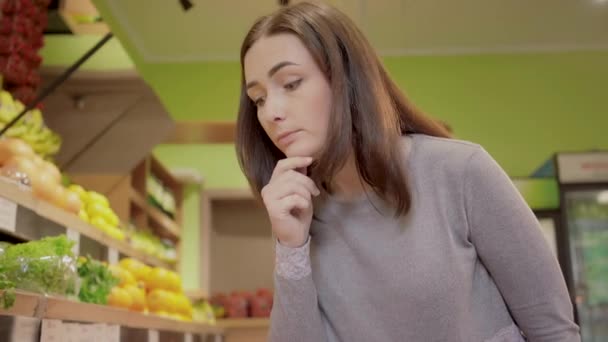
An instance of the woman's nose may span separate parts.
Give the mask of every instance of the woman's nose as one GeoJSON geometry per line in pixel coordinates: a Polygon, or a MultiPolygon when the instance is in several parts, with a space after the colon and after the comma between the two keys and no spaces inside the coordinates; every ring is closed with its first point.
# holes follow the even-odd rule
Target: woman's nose
{"type": "Polygon", "coordinates": [[[267,99],[266,104],[267,105],[266,109],[268,112],[269,118],[274,122],[279,122],[284,120],[286,116],[285,106],[284,106],[280,98],[276,98],[274,99],[267,99]]]}

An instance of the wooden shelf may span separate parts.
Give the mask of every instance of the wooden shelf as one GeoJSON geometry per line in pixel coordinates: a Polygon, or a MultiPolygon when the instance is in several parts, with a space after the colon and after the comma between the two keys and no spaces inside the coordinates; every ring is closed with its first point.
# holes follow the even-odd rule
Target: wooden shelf
{"type": "Polygon", "coordinates": [[[268,341],[269,335],[270,320],[263,318],[247,318],[243,319],[224,319],[216,321],[216,325],[223,330],[223,340],[227,342],[259,342],[268,341]]]}
{"type": "Polygon", "coordinates": [[[142,210],[145,211],[147,210],[147,205],[145,200],[143,196],[138,191],[131,187],[129,191],[129,196],[132,203],[142,210]]]}
{"type": "MultiPolygon", "coordinates": [[[[177,240],[180,238],[181,230],[177,222],[153,205],[149,204],[141,193],[132,187],[129,190],[129,197],[133,205],[143,211],[148,218],[149,222],[154,222],[157,229],[161,229],[161,235],[167,236],[177,240]]],[[[168,172],[156,162],[158,164],[157,168],[163,172],[168,172]]],[[[137,227],[141,229],[146,227],[137,227]]]]}
{"type": "Polygon", "coordinates": [[[0,179],[0,197],[3,197],[31,210],[38,215],[67,228],[75,231],[110,248],[114,249],[126,256],[132,257],[150,265],[173,269],[171,264],[137,250],[124,241],[115,240],[98,229],[84,221],[77,216],[53,205],[45,201],[35,198],[29,189],[13,183],[0,179]]]}
{"type": "Polygon", "coordinates": [[[148,214],[149,219],[156,223],[160,227],[163,229],[165,233],[175,238],[179,239],[180,235],[180,229],[178,225],[170,218],[161,211],[152,205],[148,205],[146,210],[148,214]]]}
{"type": "Polygon", "coordinates": [[[175,178],[154,156],[150,160],[150,172],[161,180],[165,185],[170,187],[174,192],[175,188],[180,186],[179,182],[175,178]]]}
{"type": "Polygon", "coordinates": [[[224,319],[216,320],[216,324],[218,328],[220,328],[225,331],[236,329],[264,328],[268,328],[270,325],[270,319],[266,318],[253,318],[233,319],[227,318],[229,319],[224,319]]]}
{"type": "Polygon", "coordinates": [[[0,308],[0,315],[20,316],[83,322],[114,324],[128,327],[159,330],[201,334],[222,334],[224,329],[220,327],[201,323],[184,322],[168,319],[153,315],[147,315],[114,307],[76,302],[65,298],[47,296],[26,292],[16,291],[16,298],[14,306],[7,310],[0,308]]]}

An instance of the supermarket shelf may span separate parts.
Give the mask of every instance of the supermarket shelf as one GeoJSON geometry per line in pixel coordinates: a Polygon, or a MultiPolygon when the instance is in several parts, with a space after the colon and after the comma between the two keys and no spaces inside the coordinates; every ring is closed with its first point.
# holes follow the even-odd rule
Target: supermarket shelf
{"type": "Polygon", "coordinates": [[[216,323],[217,327],[222,329],[224,331],[239,329],[264,328],[268,328],[270,325],[270,320],[267,318],[253,318],[233,319],[227,318],[229,319],[225,319],[217,320],[216,323]]]}
{"type": "Polygon", "coordinates": [[[174,192],[174,188],[180,186],[179,182],[175,178],[172,173],[161,164],[157,158],[153,157],[150,160],[150,172],[160,178],[165,185],[170,187],[174,192]]]}
{"type": "Polygon", "coordinates": [[[148,210],[147,209],[147,205],[145,200],[143,196],[133,188],[131,187],[129,190],[129,196],[132,203],[133,203],[139,208],[144,211],[148,210]]]}
{"type": "Polygon", "coordinates": [[[150,219],[155,222],[159,226],[166,231],[169,235],[179,239],[180,235],[180,229],[178,225],[166,215],[161,211],[152,205],[148,205],[146,209],[150,219]]]}
{"type": "Polygon", "coordinates": [[[85,222],[77,216],[62,209],[58,208],[47,202],[36,198],[28,189],[21,186],[4,180],[0,180],[0,197],[3,197],[31,210],[40,216],[52,221],[67,228],[75,231],[123,254],[134,258],[151,265],[173,269],[172,265],[159,259],[134,249],[128,243],[111,238],[100,230],[85,222]]]}
{"type": "Polygon", "coordinates": [[[122,326],[138,328],[202,334],[221,334],[225,331],[221,327],[198,323],[176,321],[152,315],[145,315],[140,313],[112,307],[78,302],[59,297],[51,297],[27,292],[17,291],[15,305],[7,310],[0,308],[0,315],[20,316],[51,319],[96,323],[116,324],[122,326]]]}
{"type": "Polygon", "coordinates": [[[161,211],[152,205],[148,204],[142,195],[134,189],[132,187],[129,191],[129,196],[132,203],[137,207],[146,213],[150,220],[154,221],[157,227],[163,230],[164,235],[167,235],[179,239],[180,237],[180,228],[177,223],[161,211]]]}

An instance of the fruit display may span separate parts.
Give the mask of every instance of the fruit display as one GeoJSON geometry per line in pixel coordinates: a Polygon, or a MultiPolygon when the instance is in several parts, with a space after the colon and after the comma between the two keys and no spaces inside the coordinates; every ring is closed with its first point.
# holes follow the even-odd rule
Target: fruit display
{"type": "Polygon", "coordinates": [[[174,243],[167,239],[162,239],[155,235],[149,231],[142,230],[138,230],[131,226],[127,233],[131,246],[135,249],[157,258],[166,262],[173,263],[177,262],[177,252],[174,243]]]}
{"type": "Polygon", "coordinates": [[[108,297],[108,304],[115,307],[119,307],[140,312],[146,312],[145,289],[142,282],[138,282],[131,272],[127,269],[119,265],[110,265],[109,268],[110,272],[118,279],[119,279],[118,284],[111,289],[111,293],[108,297]]]}
{"type": "Polygon", "coordinates": [[[148,202],[158,208],[174,220],[175,217],[176,205],[176,201],[174,196],[172,192],[166,187],[162,183],[158,178],[152,175],[148,175],[146,182],[147,193],[148,197],[148,202]]]}
{"type": "Polygon", "coordinates": [[[119,279],[119,284],[113,288],[108,300],[109,305],[152,314],[168,318],[184,321],[192,321],[193,309],[190,301],[183,292],[180,278],[175,272],[162,268],[156,267],[152,268],[136,260],[129,258],[125,258],[115,265],[110,265],[110,271],[119,279]]]}
{"type": "Polygon", "coordinates": [[[61,173],[54,164],[43,159],[33,151],[31,147],[21,139],[13,138],[2,138],[0,141],[0,175],[31,187],[34,196],[75,214],[79,212],[82,206],[80,198],[66,189],[61,182],[61,173]]]}
{"type": "Polygon", "coordinates": [[[211,297],[209,301],[216,318],[246,318],[250,317],[261,318],[269,317],[273,302],[273,294],[271,290],[264,288],[260,288],[255,291],[255,293],[243,291],[234,291],[230,294],[218,293],[211,297]]]}
{"type": "Polygon", "coordinates": [[[125,233],[119,228],[120,224],[119,218],[110,206],[110,203],[106,196],[97,192],[85,190],[82,186],[75,184],[70,184],[68,187],[68,191],[77,196],[83,204],[82,208],[78,211],[78,215],[81,219],[102,231],[114,239],[121,241],[125,240],[125,233]]]}
{"type": "Polygon", "coordinates": [[[0,256],[0,289],[5,290],[0,297],[0,301],[4,308],[11,307],[14,301],[12,289],[20,289],[44,294],[65,295],[73,295],[77,292],[78,278],[76,259],[72,251],[74,243],[64,235],[48,237],[39,240],[7,246],[0,256]]]}
{"type": "Polygon", "coordinates": [[[41,82],[38,70],[43,60],[38,53],[44,44],[44,37],[43,33],[48,21],[47,10],[50,0],[4,0],[1,5],[2,13],[0,21],[0,72],[4,77],[4,87],[22,102],[28,104],[34,100],[41,82]]]}
{"type": "Polygon", "coordinates": [[[209,324],[216,324],[216,314],[213,307],[210,302],[204,299],[193,302],[193,321],[200,323],[209,324]]]}
{"type": "MultiPolygon", "coordinates": [[[[59,150],[61,146],[61,137],[46,126],[40,109],[34,109],[27,112],[25,116],[5,132],[4,136],[14,138],[18,138],[30,145],[36,154],[46,159],[55,155],[59,150]]],[[[25,107],[23,103],[15,98],[8,92],[4,90],[0,90],[0,128],[2,128],[18,115],[25,107]]]]}

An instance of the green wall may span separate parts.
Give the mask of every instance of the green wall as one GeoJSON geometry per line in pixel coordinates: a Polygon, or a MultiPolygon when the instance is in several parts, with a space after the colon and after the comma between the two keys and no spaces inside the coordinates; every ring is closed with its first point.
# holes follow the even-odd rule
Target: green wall
{"type": "Polygon", "coordinates": [[[182,230],[181,243],[181,254],[182,252],[180,267],[180,274],[182,278],[182,284],[185,289],[196,289],[200,288],[199,284],[200,274],[200,257],[198,256],[200,236],[200,187],[195,185],[188,185],[184,193],[182,230]]]}
{"type": "MultiPolygon", "coordinates": [[[[63,67],[71,65],[81,57],[100,40],[103,36],[93,35],[45,35],[45,47],[40,51],[45,66],[54,66],[63,67]]],[[[110,70],[133,69],[135,65],[120,43],[116,38],[112,38],[87,61],[81,68],[91,70],[110,70]]]]}
{"type": "Polygon", "coordinates": [[[554,152],[558,151],[597,148],[608,148],[605,130],[608,125],[608,105],[605,81],[608,77],[608,52],[589,52],[585,53],[564,53],[560,54],[430,57],[402,58],[387,59],[387,65],[391,74],[421,108],[436,117],[443,119],[452,125],[458,137],[480,143],[492,154],[511,176],[527,176],[554,152]]]}

